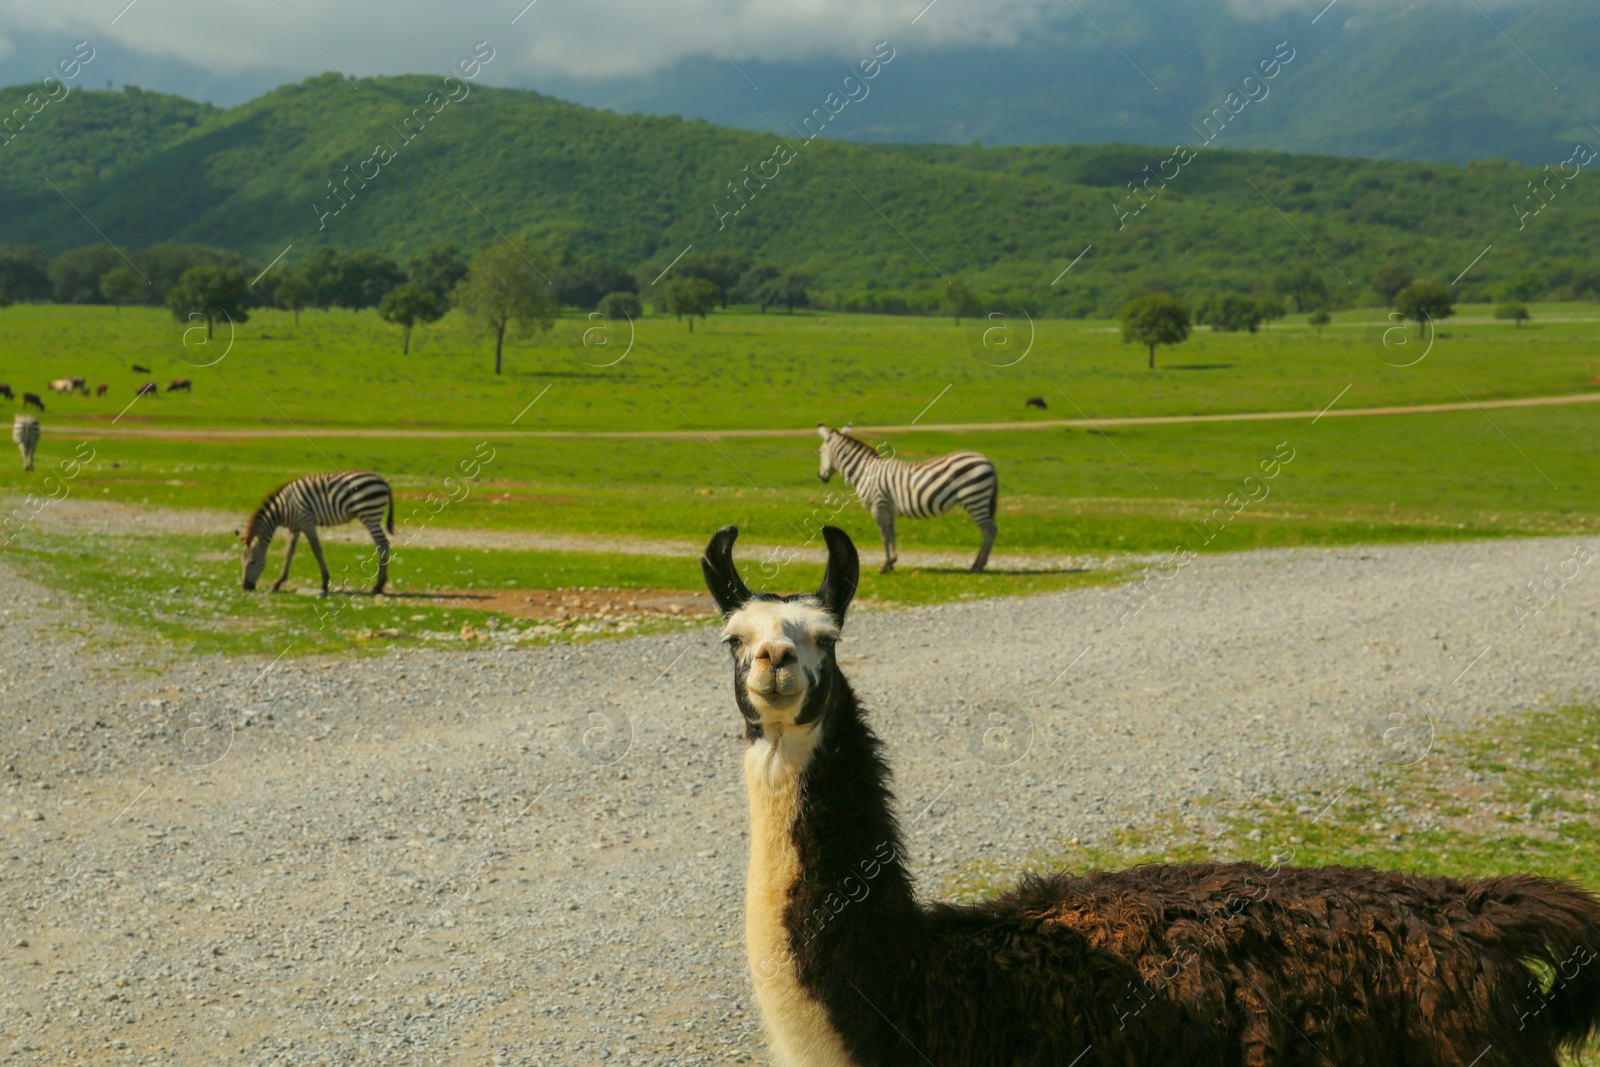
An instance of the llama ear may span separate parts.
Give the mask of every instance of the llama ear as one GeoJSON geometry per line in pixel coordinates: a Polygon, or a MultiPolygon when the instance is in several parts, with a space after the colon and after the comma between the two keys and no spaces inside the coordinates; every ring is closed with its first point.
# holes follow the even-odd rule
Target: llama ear
{"type": "Polygon", "coordinates": [[[718,607],[725,616],[742,607],[751,598],[752,593],[740,575],[732,557],[732,548],[739,531],[736,525],[722,527],[712,538],[706,548],[701,561],[706,584],[718,607]]]}
{"type": "Polygon", "coordinates": [[[819,423],[817,427],[817,431],[821,439],[827,440],[829,433],[827,426],[823,423],[819,423]]]}
{"type": "Polygon", "coordinates": [[[846,610],[856,593],[859,580],[859,559],[857,550],[848,535],[840,528],[824,525],[822,532],[829,551],[828,562],[817,595],[823,606],[839,625],[843,626],[846,610]]]}

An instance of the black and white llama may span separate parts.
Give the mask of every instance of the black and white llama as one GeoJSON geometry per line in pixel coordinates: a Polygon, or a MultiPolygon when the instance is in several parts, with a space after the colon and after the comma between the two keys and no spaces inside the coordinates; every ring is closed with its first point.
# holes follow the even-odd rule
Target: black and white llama
{"type": "Polygon", "coordinates": [[[878,523],[886,557],[879,573],[891,573],[897,558],[895,517],[928,518],[940,516],[958,506],[965,508],[982,533],[983,542],[971,570],[980,573],[985,567],[997,533],[994,521],[999,483],[993,464],[980,453],[968,451],[952,453],[919,462],[908,462],[880,455],[872,445],[850,435],[848,430],[834,430],[818,425],[821,443],[819,477],[827,483],[837,469],[878,523]]]}
{"type": "Polygon", "coordinates": [[[286,580],[299,538],[304,535],[311,547],[321,571],[323,596],[329,593],[330,575],[317,532],[318,528],[360,520],[370,532],[377,548],[378,571],[372,595],[381,594],[386,583],[390,544],[384,534],[387,508],[387,532],[394,533],[394,506],[392,490],[384,478],[363,469],[310,475],[284,484],[267,496],[250,518],[244,533],[238,536],[243,544],[243,589],[253,591],[265,566],[268,549],[278,526],[287,526],[291,535],[282,572],[271,588],[275,593],[286,580]]]}
{"type": "Polygon", "coordinates": [[[828,568],[815,594],[752,594],[731,559],[736,526],[715,534],[702,558],[706,583],[723,612],[746,739],[744,767],[752,826],[745,935],[755,994],[776,1062],[786,1067],[1231,1067],[1235,1065],[1406,1065],[1410,1067],[1556,1067],[1558,1049],[1577,1047],[1600,1023],[1600,900],[1575,887],[1531,876],[1467,880],[1416,877],[1364,868],[1300,868],[1208,863],[1029,878],[1005,896],[974,906],[919,903],[904,864],[883,752],[836,660],[834,649],[859,578],[857,551],[843,531],[827,526],[828,568]]]}

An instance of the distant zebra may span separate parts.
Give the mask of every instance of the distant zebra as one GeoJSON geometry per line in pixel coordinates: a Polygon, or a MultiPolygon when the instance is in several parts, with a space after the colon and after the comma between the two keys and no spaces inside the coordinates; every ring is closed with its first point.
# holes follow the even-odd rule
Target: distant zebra
{"type": "Polygon", "coordinates": [[[40,434],[40,424],[35,416],[19,413],[14,416],[12,440],[18,445],[26,471],[32,471],[34,467],[34,457],[40,434]]]}
{"type": "Polygon", "coordinates": [[[291,535],[282,572],[271,588],[275,593],[287,578],[299,536],[306,536],[321,570],[323,596],[329,593],[330,575],[317,533],[317,527],[337,525],[358,519],[368,528],[378,549],[379,569],[373,595],[381,594],[386,583],[389,543],[384,534],[384,519],[387,506],[387,531],[393,533],[394,502],[391,488],[383,478],[368,471],[352,470],[311,475],[291,481],[270,493],[252,515],[243,534],[243,589],[253,590],[265,566],[268,548],[279,525],[287,527],[291,535]]]}
{"type": "Polygon", "coordinates": [[[998,478],[993,464],[983,455],[971,451],[957,452],[915,463],[881,457],[871,445],[849,435],[848,430],[836,431],[819,424],[818,432],[822,439],[819,477],[826,483],[837,469],[875,519],[882,535],[886,559],[879,573],[891,573],[897,558],[894,516],[938,517],[957,505],[964,507],[983,533],[983,544],[970,570],[983,572],[997,533],[993,519],[998,495],[998,478]]]}

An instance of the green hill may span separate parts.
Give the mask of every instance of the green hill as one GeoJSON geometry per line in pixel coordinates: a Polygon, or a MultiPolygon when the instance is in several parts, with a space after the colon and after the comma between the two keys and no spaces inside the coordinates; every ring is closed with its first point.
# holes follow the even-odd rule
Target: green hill
{"type": "Polygon", "coordinates": [[[558,234],[578,252],[661,268],[691,244],[697,254],[728,250],[811,270],[818,286],[851,290],[938,286],[958,274],[991,291],[1016,290],[1040,301],[1101,307],[1155,275],[1182,287],[1250,287],[1289,267],[1310,263],[1335,291],[1355,296],[1377,263],[1397,256],[1421,274],[1450,282],[1492,244],[1461,284],[1465,294],[1533,269],[1550,288],[1569,287],[1594,261],[1585,239],[1600,217],[1592,174],[1549,183],[1543,212],[1520,221],[1512,205],[1539,206],[1527,184],[1546,173],[1497,160],[1456,166],[1203,149],[1180,169],[1170,147],[1106,146],[972,147],[851,144],[734,130],[696,121],[595,111],[527,91],[479,87],[432,115],[425,105],[439,80],[416,76],[345,81],[330,74],[285,87],[226,112],[150,93],[79,92],[36,118],[37,127],[0,153],[0,243],[39,244],[51,253],[99,241],[94,226],[124,249],[166,241],[202,242],[244,252],[264,264],[292,244],[289,264],[319,245],[371,248],[401,257],[442,239],[473,248],[509,234],[558,234]],[[1129,183],[1164,170],[1173,176],[1138,214],[1129,183]],[[759,172],[776,177],[750,180],[743,201],[728,184],[759,172]],[[394,154],[385,164],[373,155],[380,143],[394,154]],[[1051,282],[1091,244],[1069,276],[1051,282]]]}

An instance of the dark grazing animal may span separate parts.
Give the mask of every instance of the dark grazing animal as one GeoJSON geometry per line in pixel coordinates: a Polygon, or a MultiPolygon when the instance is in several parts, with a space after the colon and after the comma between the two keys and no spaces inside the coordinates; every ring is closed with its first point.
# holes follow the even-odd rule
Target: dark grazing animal
{"type": "Polygon", "coordinates": [[[108,384],[102,383],[96,386],[95,395],[98,397],[104,396],[108,389],[108,384]]]}
{"type": "Polygon", "coordinates": [[[974,905],[924,904],[916,899],[892,805],[887,762],[833,653],[860,574],[856,550],[843,530],[823,527],[830,558],[815,594],[752,594],[731,558],[736,526],[714,535],[701,560],[706,584],[725,617],[724,640],[732,649],[735,701],[745,723],[745,775],[752,821],[745,929],[754,990],[777,1064],[866,1067],[1267,1067],[1399,1067],[1556,1067],[1558,1050],[1575,1048],[1600,1026],[1600,899],[1573,886],[1529,875],[1473,879],[1427,878],[1363,868],[1303,868],[1207,863],[1028,878],[1004,896],[974,905]]]}
{"type": "Polygon", "coordinates": [[[994,517],[998,492],[998,478],[993,464],[979,452],[956,452],[914,463],[883,456],[871,445],[850,435],[849,430],[830,430],[820,423],[817,430],[821,438],[819,478],[826,483],[837,469],[877,522],[886,556],[879,573],[891,573],[897,559],[896,516],[919,518],[937,517],[958,506],[963,507],[983,534],[983,542],[970,570],[983,572],[997,533],[994,517]]]}
{"type": "Polygon", "coordinates": [[[389,543],[384,534],[384,514],[387,506],[387,532],[394,533],[394,503],[391,488],[383,478],[363,469],[310,475],[284,484],[267,496],[251,517],[239,540],[243,543],[243,589],[253,591],[266,563],[267,550],[278,526],[287,526],[291,535],[282,572],[271,588],[275,593],[287,578],[297,544],[302,533],[310,544],[321,571],[323,596],[329,593],[330,576],[317,533],[318,526],[338,525],[358,519],[367,527],[377,547],[378,570],[372,595],[381,594],[386,583],[389,543]]]}
{"type": "Polygon", "coordinates": [[[1047,410],[1047,404],[1042,397],[1030,397],[1025,402],[1025,407],[1032,408],[1037,408],[1043,410],[1047,410]]]}
{"type": "Polygon", "coordinates": [[[152,373],[151,369],[142,365],[134,364],[132,366],[132,370],[137,373],[147,374],[152,373]]]}
{"type": "Polygon", "coordinates": [[[159,388],[156,383],[152,382],[147,382],[138,387],[136,394],[136,398],[146,395],[159,395],[159,388]]]}
{"type": "Polygon", "coordinates": [[[2,395],[9,401],[14,401],[14,394],[9,384],[0,383],[0,395],[2,395]]]}
{"type": "Polygon", "coordinates": [[[192,383],[190,379],[184,378],[173,379],[167,388],[168,393],[175,391],[192,391],[192,383]]]}
{"type": "Polygon", "coordinates": [[[30,392],[24,392],[23,397],[23,404],[24,408],[31,406],[42,412],[45,410],[42,400],[39,396],[30,392]]]}

